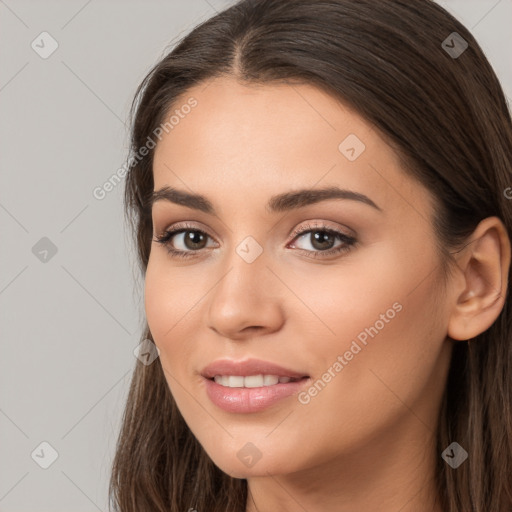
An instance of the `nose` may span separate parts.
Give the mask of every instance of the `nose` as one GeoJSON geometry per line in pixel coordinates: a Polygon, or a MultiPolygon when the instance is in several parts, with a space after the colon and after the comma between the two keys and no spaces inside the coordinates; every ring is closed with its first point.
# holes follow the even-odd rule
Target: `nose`
{"type": "Polygon", "coordinates": [[[250,264],[237,254],[234,250],[226,263],[227,270],[220,278],[208,296],[210,301],[207,318],[208,327],[221,336],[232,339],[241,339],[271,333],[280,329],[284,321],[282,294],[283,285],[268,266],[268,261],[264,252],[250,264]]]}

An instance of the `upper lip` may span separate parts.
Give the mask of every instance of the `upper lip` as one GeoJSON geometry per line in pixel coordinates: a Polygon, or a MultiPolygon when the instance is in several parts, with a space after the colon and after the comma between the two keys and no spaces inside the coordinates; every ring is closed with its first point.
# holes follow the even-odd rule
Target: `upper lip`
{"type": "Polygon", "coordinates": [[[201,371],[201,375],[210,379],[217,375],[234,376],[247,376],[263,374],[270,375],[276,375],[282,377],[298,378],[307,377],[308,374],[288,369],[276,364],[267,361],[256,359],[249,359],[241,361],[237,361],[226,359],[220,359],[209,364],[201,371]]]}

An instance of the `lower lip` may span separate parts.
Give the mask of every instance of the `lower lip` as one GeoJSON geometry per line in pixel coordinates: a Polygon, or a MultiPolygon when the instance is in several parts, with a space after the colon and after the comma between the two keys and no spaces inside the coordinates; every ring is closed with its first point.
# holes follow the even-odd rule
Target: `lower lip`
{"type": "Polygon", "coordinates": [[[297,381],[286,383],[279,383],[274,385],[252,388],[232,388],[223,386],[210,379],[205,378],[207,395],[213,403],[225,411],[233,413],[249,413],[261,411],[280,400],[297,393],[306,385],[310,378],[304,378],[297,381]]]}

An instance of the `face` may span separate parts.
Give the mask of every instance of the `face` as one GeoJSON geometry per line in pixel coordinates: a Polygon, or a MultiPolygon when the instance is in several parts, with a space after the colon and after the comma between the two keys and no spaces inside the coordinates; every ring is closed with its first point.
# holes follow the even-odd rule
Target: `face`
{"type": "MultiPolygon", "coordinates": [[[[154,191],[168,187],[207,198],[212,212],[190,201],[175,200],[160,193],[152,206],[153,240],[145,283],[145,306],[147,319],[170,390],[187,424],[216,465],[228,474],[240,478],[270,474],[295,473],[312,468],[331,467],[349,460],[368,448],[385,450],[397,438],[420,439],[433,427],[444,386],[450,355],[446,337],[449,297],[439,293],[440,272],[432,223],[433,203],[427,190],[405,174],[395,153],[367,122],[327,93],[308,85],[243,86],[227,77],[192,88],[173,108],[173,112],[194,97],[194,109],[182,108],[179,120],[158,142],[154,157],[154,191]],[[220,358],[237,362],[255,358],[292,370],[305,378],[294,384],[276,383],[271,391],[254,379],[255,388],[234,390],[207,380],[202,374],[205,367],[220,358]],[[313,192],[328,188],[351,191],[336,198],[313,192]],[[264,401],[279,388],[289,390],[277,401],[264,401]],[[294,201],[276,196],[307,191],[294,201]],[[219,402],[211,400],[209,391],[215,386],[219,402]],[[241,406],[236,400],[245,395],[241,406]]],[[[278,372],[254,370],[247,375],[278,372]]]]}

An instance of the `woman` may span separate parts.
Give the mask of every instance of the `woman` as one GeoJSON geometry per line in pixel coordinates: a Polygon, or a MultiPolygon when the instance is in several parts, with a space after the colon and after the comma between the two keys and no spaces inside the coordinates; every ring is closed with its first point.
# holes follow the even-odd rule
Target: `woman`
{"type": "Polygon", "coordinates": [[[160,356],[137,364],[133,377],[113,466],[110,492],[115,511],[308,511],[497,512],[512,511],[512,365],[511,304],[507,294],[510,274],[512,123],[503,91],[483,52],[467,29],[438,5],[428,0],[243,0],[193,29],[145,78],[134,99],[131,165],[126,184],[126,207],[133,225],[145,287],[146,332],[142,336],[160,356]]]}

